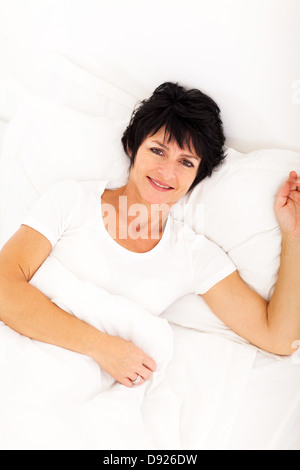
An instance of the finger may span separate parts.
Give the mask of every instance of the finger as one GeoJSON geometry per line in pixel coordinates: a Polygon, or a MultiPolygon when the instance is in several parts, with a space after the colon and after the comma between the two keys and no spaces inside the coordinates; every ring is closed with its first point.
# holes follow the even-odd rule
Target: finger
{"type": "Polygon", "coordinates": [[[289,178],[293,180],[298,178],[297,172],[295,171],[291,171],[289,174],[289,178]]]}
{"type": "Polygon", "coordinates": [[[288,181],[286,181],[286,182],[282,188],[279,191],[277,195],[275,203],[275,207],[279,208],[284,206],[287,202],[287,199],[291,191],[291,183],[288,181]]]}
{"type": "Polygon", "coordinates": [[[300,175],[298,176],[296,172],[293,172],[297,175],[296,182],[296,190],[298,190],[299,192],[300,188],[300,175]]]}
{"type": "Polygon", "coordinates": [[[123,378],[117,381],[120,383],[125,386],[125,387],[130,388],[133,386],[132,382],[133,381],[129,379],[131,378],[126,377],[124,378],[123,378]]]}
{"type": "Polygon", "coordinates": [[[146,381],[150,380],[152,378],[153,372],[153,371],[148,368],[144,366],[141,366],[141,367],[137,369],[137,373],[146,381]]]}
{"type": "Polygon", "coordinates": [[[300,179],[296,171],[292,171],[289,173],[289,177],[288,181],[290,182],[291,186],[291,190],[297,190],[297,188],[300,188],[300,179]]]}
{"type": "Polygon", "coordinates": [[[135,375],[134,379],[132,379],[132,385],[134,386],[141,385],[145,382],[144,378],[139,374],[137,373],[133,374],[135,375]],[[138,383],[134,383],[136,379],[138,379],[138,378],[140,379],[136,382],[138,383]]]}
{"type": "Polygon", "coordinates": [[[151,358],[152,357],[146,356],[143,361],[143,365],[152,371],[155,371],[157,367],[157,366],[156,362],[151,358]]]}
{"type": "Polygon", "coordinates": [[[131,382],[134,382],[139,376],[141,380],[136,384],[140,384],[140,383],[145,381],[144,376],[145,375],[147,375],[141,366],[137,366],[136,365],[135,370],[136,371],[128,373],[128,378],[129,378],[131,382]]]}
{"type": "Polygon", "coordinates": [[[132,372],[129,372],[128,375],[128,380],[129,378],[132,382],[136,380],[138,376],[139,375],[140,375],[137,369],[139,368],[137,367],[136,366],[136,371],[132,372]]]}

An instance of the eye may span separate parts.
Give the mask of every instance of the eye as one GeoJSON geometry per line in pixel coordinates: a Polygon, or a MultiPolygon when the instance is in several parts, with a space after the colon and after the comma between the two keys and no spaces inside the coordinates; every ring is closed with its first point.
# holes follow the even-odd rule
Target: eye
{"type": "Polygon", "coordinates": [[[158,148],[150,148],[151,152],[155,154],[155,155],[162,156],[163,156],[163,150],[162,150],[158,148]]]}
{"type": "Polygon", "coordinates": [[[194,164],[188,160],[183,160],[183,165],[188,168],[193,168],[194,166],[194,164]]]}

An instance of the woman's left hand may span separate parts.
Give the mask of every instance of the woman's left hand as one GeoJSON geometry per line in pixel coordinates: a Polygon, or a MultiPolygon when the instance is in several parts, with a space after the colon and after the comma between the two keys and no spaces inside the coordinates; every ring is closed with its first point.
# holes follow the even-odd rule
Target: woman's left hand
{"type": "Polygon", "coordinates": [[[280,190],[277,195],[274,207],[277,219],[282,231],[282,233],[290,236],[300,238],[300,178],[294,170],[289,173],[289,178],[280,190]]]}

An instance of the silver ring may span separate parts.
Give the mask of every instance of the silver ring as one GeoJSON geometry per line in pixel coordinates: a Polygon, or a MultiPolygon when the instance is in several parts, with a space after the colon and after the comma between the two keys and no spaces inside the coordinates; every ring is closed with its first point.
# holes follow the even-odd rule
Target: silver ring
{"type": "Polygon", "coordinates": [[[134,385],[138,384],[141,380],[141,376],[137,375],[137,378],[133,381],[132,382],[133,386],[134,385]]]}

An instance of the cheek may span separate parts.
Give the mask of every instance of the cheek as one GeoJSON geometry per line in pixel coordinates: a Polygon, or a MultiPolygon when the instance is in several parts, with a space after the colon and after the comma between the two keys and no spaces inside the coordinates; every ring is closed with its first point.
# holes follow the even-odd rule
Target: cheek
{"type": "Polygon", "coordinates": [[[146,155],[138,153],[135,158],[134,163],[134,168],[138,171],[142,171],[147,169],[151,167],[153,167],[153,159],[150,158],[146,155]]]}
{"type": "Polygon", "coordinates": [[[180,176],[181,185],[184,186],[190,187],[194,181],[197,175],[197,170],[193,171],[186,171],[183,169],[180,176]]]}
{"type": "Polygon", "coordinates": [[[161,173],[162,169],[162,167],[159,162],[148,159],[146,158],[139,162],[137,166],[137,170],[136,174],[140,176],[141,177],[157,175],[161,173]]]}

